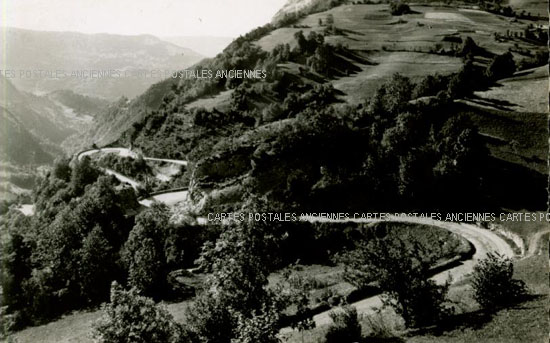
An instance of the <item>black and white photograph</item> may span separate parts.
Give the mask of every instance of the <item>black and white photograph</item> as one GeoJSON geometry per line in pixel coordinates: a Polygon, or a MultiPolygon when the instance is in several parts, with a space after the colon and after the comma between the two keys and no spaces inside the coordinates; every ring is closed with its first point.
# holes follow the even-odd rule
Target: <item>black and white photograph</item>
{"type": "Polygon", "coordinates": [[[0,76],[0,342],[17,343],[550,343],[549,78],[549,2],[536,0],[1,0],[0,76]]]}

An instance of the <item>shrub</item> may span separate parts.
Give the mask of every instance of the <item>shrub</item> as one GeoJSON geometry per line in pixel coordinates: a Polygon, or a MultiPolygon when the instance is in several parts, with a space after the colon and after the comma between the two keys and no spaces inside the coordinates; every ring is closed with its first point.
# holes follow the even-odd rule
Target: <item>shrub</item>
{"type": "Polygon", "coordinates": [[[159,293],[166,289],[166,278],[169,271],[166,261],[165,247],[167,246],[166,237],[170,227],[166,207],[161,205],[156,204],[149,209],[139,214],[136,218],[136,224],[131,231],[123,249],[122,256],[122,260],[127,268],[129,284],[148,295],[159,293]]]}
{"type": "MultiPolygon", "coordinates": [[[[94,183],[101,174],[100,170],[95,167],[90,158],[87,156],[80,161],[76,161],[74,168],[73,167],[70,179],[73,192],[77,195],[80,195],[84,190],[85,186],[94,183]]],[[[60,176],[64,177],[62,172],[60,176]]]]}
{"type": "Polygon", "coordinates": [[[375,281],[383,292],[382,299],[384,305],[392,307],[404,320],[407,327],[419,327],[435,323],[443,317],[447,311],[444,305],[449,284],[437,285],[430,277],[430,265],[427,261],[426,248],[416,241],[405,243],[404,239],[375,239],[363,244],[356,250],[344,256],[349,268],[345,276],[346,280],[359,287],[364,287],[375,281]]]}
{"type": "Polygon", "coordinates": [[[516,70],[516,65],[512,55],[509,51],[505,53],[497,56],[493,59],[489,65],[486,70],[486,74],[487,78],[491,80],[495,80],[511,76],[516,70]]]}
{"type": "Polygon", "coordinates": [[[405,14],[411,13],[410,7],[406,4],[401,1],[394,1],[390,2],[390,10],[391,14],[397,16],[405,14]]]}
{"type": "Polygon", "coordinates": [[[174,321],[172,316],[163,308],[156,305],[153,300],[139,295],[138,291],[134,288],[129,291],[125,290],[115,282],[111,286],[111,302],[103,307],[104,316],[94,323],[92,335],[98,342],[105,343],[122,343],[126,342],[130,343],[153,343],[188,342],[193,341],[189,333],[181,326],[174,321]]]}
{"type": "Polygon", "coordinates": [[[479,262],[474,268],[472,279],[472,286],[474,290],[474,298],[481,306],[487,309],[514,303],[522,299],[526,294],[526,288],[524,282],[513,278],[513,265],[511,259],[496,253],[488,253],[487,257],[479,262]]]}
{"type": "Polygon", "coordinates": [[[346,306],[340,310],[331,312],[330,316],[333,322],[327,331],[325,338],[325,343],[348,343],[359,342],[361,339],[361,326],[359,323],[356,308],[351,306],[346,306]]]}
{"type": "Polygon", "coordinates": [[[478,46],[472,38],[468,36],[465,40],[464,40],[459,52],[458,53],[459,56],[466,56],[470,54],[474,55],[478,52],[480,48],[478,46]]]}

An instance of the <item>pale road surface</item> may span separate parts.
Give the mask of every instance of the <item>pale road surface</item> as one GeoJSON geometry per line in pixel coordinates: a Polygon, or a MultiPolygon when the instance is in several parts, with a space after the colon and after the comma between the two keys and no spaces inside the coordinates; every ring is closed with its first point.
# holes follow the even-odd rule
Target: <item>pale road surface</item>
{"type": "Polygon", "coordinates": [[[35,211],[34,205],[32,204],[22,204],[16,209],[18,210],[26,216],[33,216],[35,211]]]}
{"type": "MultiPolygon", "coordinates": [[[[104,148],[100,149],[91,150],[79,153],[77,158],[80,160],[84,157],[100,152],[105,153],[116,153],[123,157],[128,157],[137,158],[138,154],[126,148],[104,148]]],[[[143,159],[146,160],[164,162],[177,164],[186,166],[189,162],[182,160],[167,159],[148,157],[144,156],[143,159]]]]}
{"type": "Polygon", "coordinates": [[[115,176],[119,181],[129,184],[136,190],[137,190],[140,185],[140,183],[119,173],[114,171],[110,169],[106,169],[106,167],[104,170],[106,174],[115,176]]]}
{"type": "MultiPolygon", "coordinates": [[[[150,207],[154,200],[164,203],[170,206],[182,201],[187,200],[188,195],[188,191],[177,191],[153,196],[138,202],[144,206],[150,207]]],[[[125,148],[103,148],[101,149],[90,150],[78,154],[76,159],[80,160],[84,157],[100,152],[105,153],[116,153],[124,157],[128,157],[137,158],[137,154],[129,149],[125,148]]],[[[131,185],[136,190],[141,184],[137,181],[127,177],[110,169],[105,169],[105,172],[110,175],[114,175],[120,181],[131,185]]],[[[156,161],[176,164],[186,166],[189,162],[182,160],[164,159],[160,158],[144,157],[144,160],[156,161]]]]}
{"type": "Polygon", "coordinates": [[[525,258],[530,257],[536,255],[541,255],[543,250],[544,250],[542,244],[548,244],[548,241],[541,242],[544,235],[550,233],[550,230],[543,230],[545,231],[540,231],[536,233],[531,237],[530,238],[528,244],[528,249],[524,257],[525,258]]]}
{"type": "Polygon", "coordinates": [[[169,206],[175,205],[176,203],[187,200],[188,195],[188,191],[177,191],[175,192],[165,193],[163,194],[155,195],[149,198],[139,201],[139,203],[147,207],[150,207],[154,200],[165,204],[169,206]]]}
{"type": "Polygon", "coordinates": [[[126,148],[101,148],[103,149],[98,149],[90,150],[82,152],[77,155],[78,160],[81,160],[83,157],[92,155],[93,154],[100,152],[111,153],[118,153],[120,156],[125,157],[133,157],[133,158],[137,157],[137,154],[126,148]]]}

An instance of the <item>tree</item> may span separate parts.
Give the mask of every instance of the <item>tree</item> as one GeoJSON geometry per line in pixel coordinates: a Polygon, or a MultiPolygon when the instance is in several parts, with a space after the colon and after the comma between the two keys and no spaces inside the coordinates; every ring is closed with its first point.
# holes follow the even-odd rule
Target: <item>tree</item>
{"type": "Polygon", "coordinates": [[[384,305],[392,307],[404,319],[406,327],[417,327],[432,324],[442,318],[446,311],[443,305],[450,284],[438,285],[430,278],[430,258],[427,254],[425,249],[418,241],[410,241],[406,243],[403,239],[395,237],[391,238],[387,237],[374,239],[366,243],[361,243],[358,249],[344,256],[343,260],[347,262],[346,279],[360,288],[376,283],[382,292],[382,300],[384,305]]]}
{"type": "Polygon", "coordinates": [[[474,55],[478,52],[479,48],[473,39],[469,36],[463,41],[463,42],[462,46],[459,52],[458,51],[459,56],[463,56],[474,55]]]}
{"type": "Polygon", "coordinates": [[[158,306],[151,299],[141,296],[135,288],[126,291],[114,281],[111,287],[110,303],[103,306],[104,316],[94,323],[92,334],[96,341],[102,343],[171,343],[196,342],[188,330],[176,323],[166,309],[158,306]]]}
{"type": "Polygon", "coordinates": [[[376,92],[370,103],[370,111],[376,113],[387,113],[395,116],[400,112],[404,111],[412,97],[413,86],[409,78],[397,73],[392,75],[391,79],[382,85],[376,92]]]}
{"type": "Polygon", "coordinates": [[[333,58],[332,52],[326,45],[322,44],[315,49],[314,55],[307,59],[307,63],[314,71],[323,75],[330,75],[330,68],[333,58]]]}
{"type": "Polygon", "coordinates": [[[206,281],[204,291],[198,296],[192,310],[188,312],[188,321],[201,341],[210,342],[229,343],[233,339],[238,339],[243,342],[248,342],[259,334],[265,342],[274,341],[277,332],[274,328],[285,305],[283,296],[266,287],[268,283],[267,277],[273,269],[275,246],[272,229],[264,223],[256,222],[246,222],[233,226],[220,235],[215,244],[206,245],[199,261],[203,269],[211,272],[206,281]],[[259,323],[267,330],[262,334],[252,327],[259,323]],[[247,330],[248,334],[239,332],[239,328],[247,330]]]}
{"type": "Polygon", "coordinates": [[[71,178],[71,169],[69,165],[70,160],[66,158],[61,158],[63,159],[57,159],[54,162],[53,175],[57,178],[66,182],[69,182],[71,178]]]}
{"type": "Polygon", "coordinates": [[[390,4],[390,11],[392,15],[397,16],[410,13],[411,11],[409,6],[405,3],[399,0],[395,0],[397,1],[391,1],[390,4]]]}
{"type": "Polygon", "coordinates": [[[316,325],[309,307],[309,293],[311,289],[310,283],[305,279],[295,274],[293,274],[291,269],[289,269],[284,272],[284,276],[290,286],[292,302],[296,305],[296,320],[291,325],[292,329],[297,329],[302,335],[302,342],[304,342],[304,332],[313,329],[316,325]]]}
{"type": "Polygon", "coordinates": [[[166,277],[168,273],[166,258],[164,252],[165,240],[170,224],[167,210],[165,206],[158,204],[154,204],[150,209],[139,214],[136,218],[136,224],[130,233],[127,241],[124,246],[122,256],[128,270],[128,277],[130,285],[147,294],[151,295],[156,294],[163,290],[166,285],[166,277]]]}
{"type": "Polygon", "coordinates": [[[512,260],[498,253],[489,252],[487,257],[479,261],[475,267],[472,277],[472,286],[474,290],[474,298],[483,308],[491,310],[497,307],[514,303],[522,299],[527,293],[524,282],[513,278],[513,265],[512,260]]]}
{"type": "Polygon", "coordinates": [[[237,334],[235,339],[230,342],[233,343],[279,343],[280,341],[277,336],[280,329],[278,325],[279,315],[277,308],[273,308],[269,309],[263,309],[260,314],[254,314],[249,318],[239,314],[237,329],[237,334]]]}
{"type": "Polygon", "coordinates": [[[297,42],[297,48],[299,53],[303,53],[307,52],[308,44],[308,42],[303,33],[304,32],[300,30],[294,34],[294,37],[297,42]]]}
{"type": "Polygon", "coordinates": [[[7,306],[8,311],[16,314],[13,321],[13,327],[7,329],[14,329],[21,325],[25,325],[29,315],[24,309],[26,300],[25,292],[22,291],[26,280],[31,276],[31,257],[33,241],[30,238],[27,230],[23,231],[21,228],[27,229],[30,225],[28,218],[21,215],[7,224],[7,234],[2,241],[1,250],[1,267],[0,271],[1,275],[2,295],[1,301],[3,306],[7,306]]]}
{"type": "Polygon", "coordinates": [[[437,133],[437,139],[433,142],[435,151],[437,157],[433,169],[435,188],[439,190],[440,194],[435,198],[446,199],[447,205],[452,205],[454,209],[458,206],[475,206],[476,202],[472,200],[472,196],[479,193],[481,185],[481,171],[480,166],[487,153],[487,149],[478,134],[477,128],[468,117],[459,115],[452,117],[445,122],[439,133],[437,133]],[[448,199],[451,192],[453,195],[452,199],[448,199]]]}
{"type": "Polygon", "coordinates": [[[92,163],[91,159],[87,155],[80,161],[77,160],[71,174],[71,185],[74,193],[78,195],[84,191],[85,186],[94,183],[101,174],[101,173],[92,163]]]}
{"type": "Polygon", "coordinates": [[[503,53],[505,54],[495,56],[487,68],[485,73],[487,77],[491,80],[495,80],[511,76],[516,70],[516,65],[513,56],[510,52],[503,53]]]}
{"type": "Polygon", "coordinates": [[[346,306],[330,313],[333,324],[328,329],[325,335],[325,343],[351,343],[360,342],[362,338],[361,333],[361,326],[358,320],[356,308],[351,306],[346,306]]]}
{"type": "Polygon", "coordinates": [[[484,86],[485,80],[482,72],[481,74],[476,67],[475,67],[471,58],[467,58],[463,66],[449,81],[447,91],[451,98],[457,98],[465,96],[471,94],[476,87],[484,86]]]}
{"type": "Polygon", "coordinates": [[[117,255],[113,248],[106,238],[100,226],[95,226],[93,230],[87,235],[83,242],[80,254],[81,258],[81,288],[83,298],[87,299],[88,303],[94,304],[100,301],[104,301],[105,291],[103,287],[98,287],[98,285],[107,285],[117,278],[118,269],[116,266],[117,255]]]}

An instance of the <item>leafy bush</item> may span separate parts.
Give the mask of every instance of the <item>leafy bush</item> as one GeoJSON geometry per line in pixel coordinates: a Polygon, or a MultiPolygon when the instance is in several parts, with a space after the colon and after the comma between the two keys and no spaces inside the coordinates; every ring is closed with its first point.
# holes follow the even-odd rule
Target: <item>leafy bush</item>
{"type": "MultiPolygon", "coordinates": [[[[101,171],[94,165],[89,157],[85,156],[82,160],[76,162],[75,166],[72,169],[70,182],[72,187],[74,194],[79,195],[84,191],[85,186],[94,183],[101,174],[101,171]]],[[[63,173],[58,173],[56,169],[56,175],[60,175],[60,177],[63,177],[63,173]]]]}
{"type": "Polygon", "coordinates": [[[486,70],[486,77],[491,80],[495,80],[511,76],[516,70],[516,65],[513,56],[510,52],[503,53],[505,54],[495,56],[486,70]]]}
{"type": "Polygon", "coordinates": [[[336,311],[329,313],[333,323],[328,329],[325,336],[325,343],[352,343],[361,341],[361,326],[359,323],[356,308],[351,306],[347,306],[336,311]]]}
{"type": "Polygon", "coordinates": [[[188,332],[180,325],[176,323],[166,309],[156,305],[153,300],[147,298],[140,295],[134,287],[130,291],[126,291],[114,281],[111,287],[110,303],[103,307],[104,316],[94,323],[93,332],[93,336],[99,343],[166,343],[189,342],[193,340],[188,332]]]}
{"type": "Polygon", "coordinates": [[[136,179],[140,181],[146,181],[148,176],[152,178],[153,173],[151,168],[144,159],[142,155],[140,155],[136,158],[128,157],[124,156],[120,156],[116,154],[107,154],[100,159],[99,158],[98,164],[103,167],[111,169],[128,177],[136,179]]]}
{"type": "Polygon", "coordinates": [[[411,13],[410,7],[405,3],[401,1],[391,1],[390,4],[390,10],[391,14],[397,16],[405,14],[411,13]]]}
{"type": "Polygon", "coordinates": [[[426,256],[426,249],[418,242],[405,242],[400,238],[392,239],[375,239],[363,245],[343,258],[349,264],[346,279],[359,287],[364,287],[369,284],[375,282],[383,292],[382,299],[384,305],[392,307],[404,319],[406,327],[418,327],[435,323],[445,315],[447,310],[444,306],[449,285],[437,285],[430,277],[430,264],[425,261],[430,259],[426,256]]]}
{"type": "Polygon", "coordinates": [[[488,253],[487,257],[483,259],[474,267],[474,271],[472,277],[472,286],[474,290],[474,298],[481,306],[487,309],[514,303],[522,299],[526,294],[526,288],[524,282],[513,278],[513,263],[510,259],[497,253],[488,253]]]}
{"type": "Polygon", "coordinates": [[[459,56],[466,56],[470,54],[476,54],[480,49],[473,39],[469,36],[464,40],[459,52],[458,53],[459,56]]]}
{"type": "Polygon", "coordinates": [[[136,288],[148,296],[157,295],[166,298],[170,296],[181,296],[171,288],[167,281],[169,272],[191,266],[198,253],[203,241],[201,235],[206,234],[205,230],[197,231],[187,224],[177,225],[171,224],[169,220],[170,214],[168,209],[164,204],[155,204],[135,217],[136,224],[131,230],[122,250],[122,260],[128,272],[128,280],[130,285],[136,288]]]}
{"type": "Polygon", "coordinates": [[[415,86],[413,93],[413,98],[417,98],[427,96],[433,96],[437,95],[441,91],[446,90],[450,77],[437,74],[431,75],[431,74],[426,76],[417,84],[415,86]]]}

